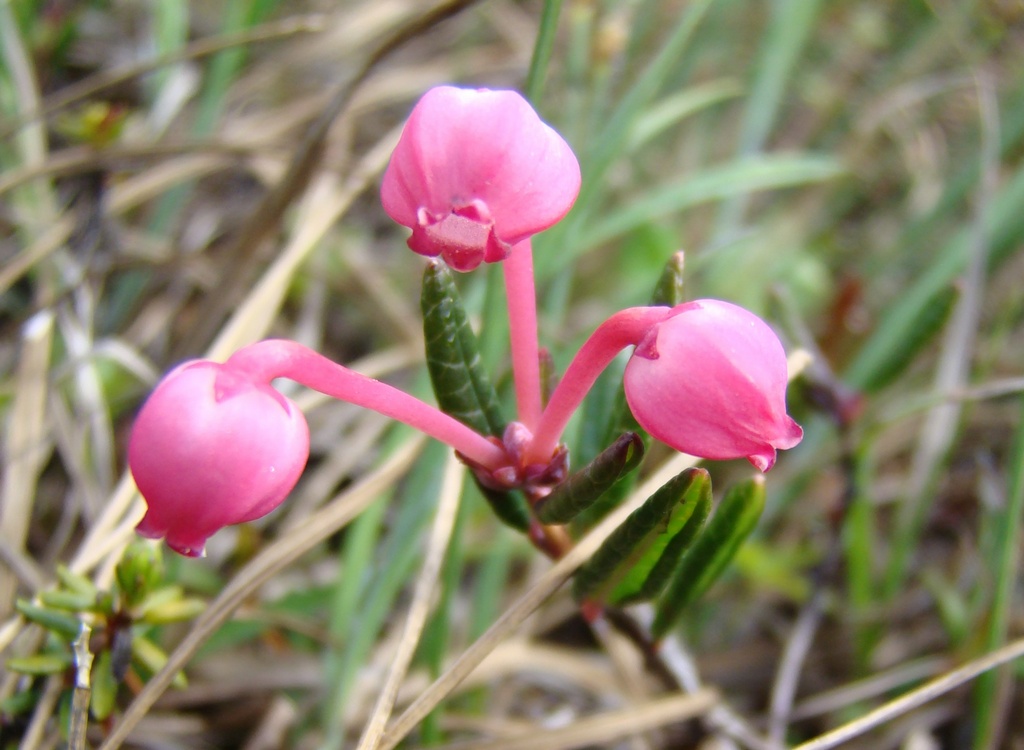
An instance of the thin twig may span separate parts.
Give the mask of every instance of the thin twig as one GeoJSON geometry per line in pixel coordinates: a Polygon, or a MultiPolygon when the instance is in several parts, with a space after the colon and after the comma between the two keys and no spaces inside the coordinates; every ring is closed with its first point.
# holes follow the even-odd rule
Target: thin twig
{"type": "Polygon", "coordinates": [[[534,729],[517,736],[487,741],[476,740],[437,746],[432,750],[566,750],[588,746],[607,746],[617,740],[697,717],[714,708],[718,699],[717,693],[709,688],[695,693],[663,697],[645,703],[586,717],[567,726],[554,729],[547,729],[540,733],[534,729]]]}
{"type": "Polygon", "coordinates": [[[83,750],[86,746],[86,739],[91,691],[91,672],[93,661],[93,655],[89,647],[91,627],[82,621],[79,634],[74,642],[73,647],[76,669],[70,723],[68,731],[68,750],[83,750]]]}
{"type": "MultiPolygon", "coordinates": [[[[286,172],[280,181],[260,202],[229,245],[223,250],[226,266],[238,270],[241,265],[232,261],[256,250],[279,224],[286,210],[304,190],[321,165],[328,134],[333,124],[347,109],[355,93],[380,63],[406,43],[480,0],[448,0],[398,28],[373,50],[350,78],[340,83],[318,118],[311,123],[298,146],[286,172]]],[[[176,356],[184,356],[205,347],[219,328],[225,313],[236,305],[241,292],[250,282],[249,274],[236,272],[229,275],[217,295],[207,295],[196,314],[197,324],[192,334],[185,340],[176,356]]]]}
{"type": "Polygon", "coordinates": [[[426,555],[416,582],[412,601],[401,638],[387,678],[365,727],[357,750],[375,750],[378,746],[395,703],[400,688],[416,650],[430,611],[432,601],[458,511],[459,502],[466,473],[465,467],[453,454],[448,460],[444,472],[435,519],[429,538],[426,555]]]}
{"type": "Polygon", "coordinates": [[[945,657],[926,657],[842,686],[811,696],[797,704],[792,711],[791,720],[800,720],[839,710],[858,702],[875,698],[882,694],[925,678],[934,676],[949,667],[949,659],[945,657]]]}
{"type": "Polygon", "coordinates": [[[861,735],[935,699],[990,670],[1024,656],[1024,639],[1020,639],[998,650],[949,672],[859,718],[796,747],[792,750],[827,750],[861,735]]]}
{"type": "Polygon", "coordinates": [[[789,723],[801,673],[823,615],[824,603],[826,592],[824,588],[817,588],[801,611],[783,650],[772,689],[769,710],[768,739],[779,746],[783,744],[789,723]]]}
{"type": "Polygon", "coordinates": [[[259,143],[240,143],[235,141],[203,139],[173,143],[139,144],[119,144],[98,149],[90,146],[76,146],[53,152],[46,161],[9,170],[0,179],[0,196],[5,194],[41,177],[63,177],[97,171],[131,167],[138,162],[164,159],[177,156],[204,155],[224,156],[238,158],[265,155],[272,147],[283,151],[282,147],[259,143]]]}
{"type": "Polygon", "coordinates": [[[231,34],[197,40],[170,53],[151,59],[101,71],[64,88],[49,97],[39,106],[0,128],[0,141],[29,124],[46,117],[76,102],[97,94],[105,90],[146,74],[188,60],[200,59],[236,47],[276,40],[303,33],[319,33],[328,27],[329,16],[320,12],[273,21],[231,34]]]}

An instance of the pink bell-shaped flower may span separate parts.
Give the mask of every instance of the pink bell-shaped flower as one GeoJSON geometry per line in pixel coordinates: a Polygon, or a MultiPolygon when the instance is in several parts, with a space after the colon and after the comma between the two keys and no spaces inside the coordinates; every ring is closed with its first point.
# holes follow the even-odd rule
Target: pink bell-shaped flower
{"type": "Polygon", "coordinates": [[[566,141],[543,121],[521,95],[513,91],[474,90],[445,86],[430,89],[414,107],[383,177],[381,195],[384,209],[395,221],[412,229],[409,247],[419,254],[432,257],[441,255],[452,269],[470,271],[482,262],[498,262],[509,256],[512,246],[553,225],[567,213],[579,192],[581,177],[578,162],[566,141]]]}
{"type": "Polygon", "coordinates": [[[776,450],[794,447],[802,438],[802,428],[786,414],[787,369],[785,351],[772,329],[757,316],[738,306],[718,300],[698,300],[676,306],[667,318],[651,327],[636,348],[625,370],[624,383],[628,404],[639,423],[656,438],[682,452],[701,457],[722,460],[746,457],[758,470],[767,471],[775,464],[776,450]]]}
{"type": "Polygon", "coordinates": [[[171,548],[187,556],[202,556],[207,538],[223,527],[259,518],[275,509],[293,488],[304,468],[309,452],[309,434],[305,419],[296,406],[268,384],[237,368],[207,361],[192,361],[179,366],[165,377],[150,396],[137,417],[131,437],[128,458],[133,477],[149,508],[136,530],[150,539],[164,537],[171,548]]]}

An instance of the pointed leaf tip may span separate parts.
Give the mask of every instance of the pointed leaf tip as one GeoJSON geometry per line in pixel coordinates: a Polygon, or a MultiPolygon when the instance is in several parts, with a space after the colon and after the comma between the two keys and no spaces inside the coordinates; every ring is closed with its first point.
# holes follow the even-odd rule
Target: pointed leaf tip
{"type": "Polygon", "coordinates": [[[638,466],[644,456],[644,443],[637,433],[625,433],[596,457],[585,467],[560,484],[545,498],[536,505],[537,517],[545,524],[566,524],[593,504],[619,480],[638,466]]]}
{"type": "Polygon", "coordinates": [[[641,590],[658,561],[678,535],[685,530],[692,515],[701,505],[710,502],[710,479],[706,469],[690,468],[679,474],[658,490],[609,537],[590,560],[579,570],[574,581],[573,594],[578,601],[591,601],[598,604],[615,603],[634,595],[641,590]]]}
{"type": "Polygon", "coordinates": [[[703,595],[725,570],[747,538],[753,531],[763,511],[765,502],[765,478],[758,475],[729,489],[705,529],[682,558],[657,606],[651,630],[653,638],[660,639],[671,629],[687,607],[703,595]]]}

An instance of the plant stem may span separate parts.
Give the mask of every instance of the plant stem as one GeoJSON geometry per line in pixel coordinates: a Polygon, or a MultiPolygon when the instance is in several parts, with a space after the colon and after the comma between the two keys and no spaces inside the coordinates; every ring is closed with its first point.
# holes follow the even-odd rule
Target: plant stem
{"type": "Polygon", "coordinates": [[[502,265],[504,274],[508,311],[513,374],[515,384],[518,418],[532,432],[540,417],[542,408],[540,376],[536,296],[533,269],[532,245],[528,238],[514,246],[510,255],[502,265]]]}
{"type": "Polygon", "coordinates": [[[601,324],[580,349],[553,393],[537,424],[531,444],[526,453],[526,463],[542,463],[549,460],[567,423],[600,374],[624,347],[638,344],[653,326],[667,318],[673,308],[657,306],[628,308],[617,313],[601,324]]]}
{"type": "Polygon", "coordinates": [[[327,395],[372,410],[408,425],[454,448],[467,458],[489,469],[495,469],[509,464],[505,450],[438,409],[394,387],[355,372],[293,341],[281,339],[259,341],[240,350],[230,357],[226,364],[267,382],[277,377],[286,377],[327,395]]]}

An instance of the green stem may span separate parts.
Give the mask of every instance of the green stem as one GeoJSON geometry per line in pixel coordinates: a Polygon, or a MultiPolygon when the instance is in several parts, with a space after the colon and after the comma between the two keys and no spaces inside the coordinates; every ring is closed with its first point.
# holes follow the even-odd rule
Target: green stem
{"type": "Polygon", "coordinates": [[[533,51],[525,86],[525,94],[527,99],[536,106],[543,93],[545,75],[551,58],[562,0],[545,0],[537,38],[533,51]]]}
{"type": "MultiPolygon", "coordinates": [[[[1022,399],[1012,450],[1006,464],[1013,468],[1009,481],[1009,496],[1002,523],[996,525],[996,585],[985,642],[984,653],[991,653],[1005,644],[1016,582],[1019,554],[1020,528],[1024,515],[1024,418],[1024,399],[1022,399]]],[[[1001,670],[990,670],[978,678],[973,695],[975,722],[973,750],[985,750],[996,746],[998,730],[997,720],[1000,706],[1001,670]]]]}

